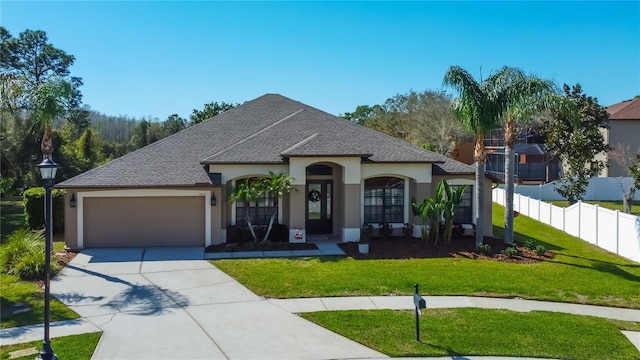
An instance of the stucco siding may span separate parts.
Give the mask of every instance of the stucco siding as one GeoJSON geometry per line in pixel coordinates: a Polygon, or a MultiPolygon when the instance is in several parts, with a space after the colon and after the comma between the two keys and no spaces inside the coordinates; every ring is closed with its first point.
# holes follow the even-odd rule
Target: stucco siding
{"type": "MultiPolygon", "coordinates": [[[[611,120],[608,137],[608,144],[615,149],[622,147],[626,153],[632,156],[636,154],[640,151],[640,120],[611,120]]],[[[612,177],[625,176],[629,176],[627,169],[614,161],[612,161],[609,155],[609,167],[607,176],[612,177]]]]}
{"type": "MultiPolygon", "coordinates": [[[[493,236],[492,213],[492,180],[485,178],[484,194],[483,215],[484,236],[493,236]]],[[[474,175],[452,175],[448,176],[433,176],[433,190],[442,179],[447,180],[448,183],[452,185],[460,185],[467,184],[475,187],[475,179],[474,175]]],[[[473,218],[475,219],[475,205],[473,206],[474,214],[473,218]]]]}

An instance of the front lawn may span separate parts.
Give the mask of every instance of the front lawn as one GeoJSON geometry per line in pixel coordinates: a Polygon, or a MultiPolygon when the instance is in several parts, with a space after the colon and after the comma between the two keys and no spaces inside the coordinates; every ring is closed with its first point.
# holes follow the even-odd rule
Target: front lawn
{"type": "MultiPolygon", "coordinates": [[[[5,328],[44,323],[44,290],[34,282],[23,281],[14,276],[10,276],[3,272],[0,275],[0,287],[1,291],[0,302],[0,328],[5,328]],[[16,314],[11,314],[16,303],[22,303],[32,310],[16,314]]],[[[2,236],[3,240],[16,230],[26,227],[24,216],[24,206],[21,198],[3,199],[0,204],[2,208],[1,215],[2,236]]],[[[78,318],[78,315],[56,299],[52,298],[50,312],[50,321],[58,321],[78,318]]],[[[64,241],[54,241],[54,252],[64,251],[64,241]]]]}
{"type": "MultiPolygon", "coordinates": [[[[92,333],[55,338],[51,339],[51,346],[58,358],[68,360],[85,360],[91,358],[99,341],[102,333],[92,333]]],[[[42,340],[34,341],[33,342],[13,345],[0,346],[0,359],[10,359],[10,353],[15,351],[35,348],[38,351],[42,349],[42,340]]],[[[32,354],[14,358],[16,360],[33,360],[37,356],[32,354]]]]}
{"type": "MultiPolygon", "coordinates": [[[[30,282],[21,281],[16,277],[4,274],[0,274],[0,287],[2,291],[0,298],[1,317],[0,328],[6,328],[43,323],[44,321],[44,294],[43,289],[30,282]],[[10,312],[15,303],[22,303],[28,306],[31,310],[26,312],[13,315],[10,312]]],[[[79,318],[77,314],[53,297],[50,303],[50,318],[51,322],[79,318]]]]}
{"type": "Polygon", "coordinates": [[[415,342],[415,318],[413,311],[374,310],[364,311],[331,311],[301,314],[301,316],[330,330],[363,344],[368,347],[393,357],[484,355],[488,356],[537,357],[584,360],[597,359],[640,359],[640,353],[619,330],[615,323],[605,319],[567,314],[546,312],[519,313],[510,311],[467,308],[453,309],[431,309],[424,311],[420,318],[421,342],[415,342]]]}
{"type": "MultiPolygon", "coordinates": [[[[273,259],[215,260],[211,262],[258,294],[266,297],[285,298],[329,296],[386,295],[412,295],[415,283],[420,284],[423,295],[465,295],[511,297],[636,308],[640,308],[640,294],[637,289],[640,278],[640,265],[595,247],[569,235],[524,216],[518,216],[515,220],[516,240],[533,239],[557,255],[552,260],[531,264],[513,264],[500,262],[459,258],[446,258],[391,260],[358,260],[340,257],[325,257],[273,259]]],[[[502,223],[504,208],[494,203],[494,226],[502,223]]],[[[495,226],[496,236],[503,230],[499,226],[495,226]]]]}

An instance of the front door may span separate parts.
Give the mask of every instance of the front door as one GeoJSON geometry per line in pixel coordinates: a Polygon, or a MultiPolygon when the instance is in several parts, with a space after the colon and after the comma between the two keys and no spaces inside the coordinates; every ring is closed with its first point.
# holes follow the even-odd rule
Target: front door
{"type": "Polygon", "coordinates": [[[332,211],[332,180],[308,180],[306,188],[307,194],[306,219],[306,230],[307,234],[330,234],[333,232],[332,211]]]}

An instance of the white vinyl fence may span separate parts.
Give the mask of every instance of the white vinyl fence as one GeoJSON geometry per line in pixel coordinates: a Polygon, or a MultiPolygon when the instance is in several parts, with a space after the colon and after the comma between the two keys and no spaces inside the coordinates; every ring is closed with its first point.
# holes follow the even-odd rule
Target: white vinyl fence
{"type": "MultiPolygon", "coordinates": [[[[623,190],[627,192],[629,188],[633,183],[633,179],[629,177],[594,177],[589,180],[589,184],[584,195],[583,200],[605,201],[622,201],[623,195],[623,190]]],[[[514,192],[526,196],[541,200],[567,200],[555,191],[555,182],[538,185],[515,185],[514,192]]],[[[635,192],[634,200],[640,200],[640,191],[635,192]]]]}
{"type": "MultiPolygon", "coordinates": [[[[518,194],[514,194],[514,210],[532,218],[611,252],[640,263],[640,217],[581,202],[566,208],[559,207],[542,201],[518,194]]],[[[504,206],[506,193],[502,188],[494,188],[492,192],[492,201],[504,206]]]]}

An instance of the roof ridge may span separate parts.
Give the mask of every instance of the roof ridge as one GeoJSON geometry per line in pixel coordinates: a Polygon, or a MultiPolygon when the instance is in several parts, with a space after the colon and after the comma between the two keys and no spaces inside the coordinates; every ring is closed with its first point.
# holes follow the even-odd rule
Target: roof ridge
{"type": "Polygon", "coordinates": [[[294,150],[296,148],[305,144],[310,141],[317,136],[318,136],[318,133],[315,133],[302,140],[288,148],[281,152],[281,154],[285,154],[289,152],[294,150]]]}
{"type": "Polygon", "coordinates": [[[205,161],[208,159],[219,155],[235,147],[240,144],[242,144],[254,138],[276,126],[287,120],[292,117],[302,112],[305,109],[300,109],[296,111],[275,122],[264,128],[263,128],[256,132],[229,146],[220,150],[204,159],[201,161],[205,161]]]}

